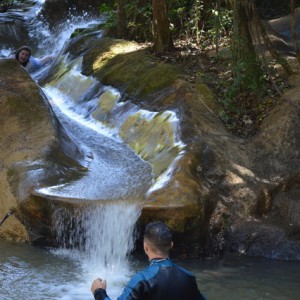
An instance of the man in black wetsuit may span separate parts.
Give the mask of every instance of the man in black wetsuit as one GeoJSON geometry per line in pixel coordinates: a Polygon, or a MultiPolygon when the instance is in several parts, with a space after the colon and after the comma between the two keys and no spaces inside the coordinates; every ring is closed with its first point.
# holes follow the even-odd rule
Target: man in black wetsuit
{"type": "MultiPolygon", "coordinates": [[[[144,250],[149,259],[150,263],[148,267],[134,275],[124,289],[122,295],[118,297],[118,300],[202,300],[206,298],[198,291],[196,280],[193,274],[172,262],[169,258],[169,252],[173,245],[172,234],[168,226],[161,222],[154,222],[148,224],[145,229],[144,238],[144,250]]],[[[95,300],[110,300],[106,292],[106,281],[99,278],[93,281],[91,289],[94,296],[95,300]]]]}

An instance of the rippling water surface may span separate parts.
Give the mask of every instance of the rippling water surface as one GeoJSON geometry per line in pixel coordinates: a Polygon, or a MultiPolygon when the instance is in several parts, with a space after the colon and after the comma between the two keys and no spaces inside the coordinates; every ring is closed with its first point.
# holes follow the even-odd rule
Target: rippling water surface
{"type": "MultiPolygon", "coordinates": [[[[105,276],[108,281],[109,294],[115,299],[133,272],[143,267],[147,264],[146,260],[131,264],[131,271],[119,270],[105,274],[105,270],[85,266],[83,254],[56,250],[56,251],[15,244],[0,240],[0,299],[6,300],[23,299],[79,299],[93,299],[90,290],[91,281],[98,276],[105,276]]],[[[300,299],[300,262],[290,262],[274,261],[261,258],[237,257],[227,257],[226,259],[215,261],[179,261],[178,263],[196,274],[198,285],[208,298],[224,300],[235,299],[255,300],[262,299],[283,300],[300,299]]]]}

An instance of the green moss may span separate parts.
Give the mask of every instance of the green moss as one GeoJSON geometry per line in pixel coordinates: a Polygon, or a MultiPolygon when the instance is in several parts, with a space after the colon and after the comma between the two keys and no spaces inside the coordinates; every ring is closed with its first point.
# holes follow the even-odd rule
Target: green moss
{"type": "Polygon", "coordinates": [[[151,159],[148,161],[152,166],[155,177],[159,177],[164,172],[167,170],[174,160],[179,154],[181,150],[179,146],[175,146],[173,147],[168,149],[164,149],[158,153],[151,159]]]}
{"type": "Polygon", "coordinates": [[[214,97],[212,93],[211,89],[209,89],[207,85],[203,83],[199,83],[198,86],[198,91],[200,95],[201,96],[206,100],[208,100],[210,102],[214,100],[214,97]]]}
{"type": "MultiPolygon", "coordinates": [[[[10,96],[7,99],[7,105],[12,113],[15,113],[20,119],[20,120],[32,123],[41,121],[44,119],[45,115],[45,109],[41,107],[43,106],[37,104],[32,101],[30,101],[27,99],[22,98],[18,97],[10,96]]],[[[37,97],[35,94],[33,97],[37,97]]]]}
{"type": "Polygon", "coordinates": [[[204,102],[206,106],[217,114],[219,113],[219,108],[215,100],[215,97],[212,92],[210,88],[204,83],[199,83],[197,87],[198,96],[201,102],[204,102]]]}
{"type": "Polygon", "coordinates": [[[106,113],[110,112],[115,106],[117,102],[118,98],[118,95],[117,95],[110,90],[108,90],[102,94],[99,100],[99,107],[101,111],[101,112],[106,113]]]}
{"type": "Polygon", "coordinates": [[[145,49],[139,49],[138,45],[134,43],[121,40],[116,40],[105,38],[100,43],[85,55],[84,60],[84,73],[95,76],[98,80],[105,84],[114,86],[120,89],[125,90],[128,95],[140,98],[144,98],[158,91],[170,86],[179,76],[179,70],[175,66],[167,64],[154,62],[152,56],[148,54],[145,49]]]}
{"type": "Polygon", "coordinates": [[[178,75],[178,69],[173,66],[165,64],[159,64],[154,68],[147,70],[144,74],[144,76],[140,77],[140,76],[136,78],[137,81],[133,87],[134,88],[136,88],[136,84],[141,86],[140,91],[140,95],[142,98],[147,96],[159,90],[163,90],[165,88],[169,86],[177,79],[178,75]]]}
{"type": "Polygon", "coordinates": [[[120,129],[120,135],[123,140],[130,145],[130,146],[136,153],[140,154],[143,159],[147,160],[151,157],[160,152],[165,148],[169,148],[173,147],[174,143],[174,134],[172,125],[166,120],[166,114],[159,114],[154,118],[148,119],[140,113],[135,113],[137,114],[132,115],[125,121],[120,129]]]}

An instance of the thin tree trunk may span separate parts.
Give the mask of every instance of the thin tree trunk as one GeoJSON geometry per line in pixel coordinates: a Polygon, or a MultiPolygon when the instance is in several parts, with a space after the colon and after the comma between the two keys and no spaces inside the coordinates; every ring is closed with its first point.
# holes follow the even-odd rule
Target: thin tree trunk
{"type": "Polygon", "coordinates": [[[275,60],[277,63],[281,64],[284,69],[288,75],[292,75],[293,73],[293,71],[291,67],[283,56],[279,54],[273,46],[271,41],[269,37],[265,27],[259,16],[256,7],[254,10],[254,18],[257,25],[258,23],[259,30],[263,39],[264,42],[267,49],[271,55],[275,60]]]}
{"type": "Polygon", "coordinates": [[[291,30],[292,38],[293,40],[296,53],[296,55],[299,65],[300,63],[300,56],[299,43],[296,30],[295,21],[295,14],[296,2],[295,0],[291,0],[291,30]]]}
{"type": "Polygon", "coordinates": [[[250,17],[249,9],[242,5],[241,1],[235,0],[231,2],[233,11],[234,31],[232,42],[233,56],[233,72],[235,76],[240,76],[241,71],[245,79],[245,84],[250,79],[255,86],[258,87],[260,80],[261,70],[260,66],[253,42],[249,27],[250,21],[250,17]]]}
{"type": "Polygon", "coordinates": [[[125,7],[126,3],[126,0],[118,0],[118,4],[117,19],[117,38],[126,39],[127,37],[127,28],[126,15],[126,11],[125,7]]]}
{"type": "Polygon", "coordinates": [[[173,43],[172,37],[170,31],[170,25],[169,20],[167,14],[167,10],[165,0],[153,0],[152,2],[153,14],[153,48],[155,52],[160,53],[171,51],[174,48],[173,43]]]}

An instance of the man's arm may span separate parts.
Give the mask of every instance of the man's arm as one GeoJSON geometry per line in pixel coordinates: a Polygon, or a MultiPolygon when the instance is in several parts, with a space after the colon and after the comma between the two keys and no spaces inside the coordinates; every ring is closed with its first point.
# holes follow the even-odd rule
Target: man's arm
{"type": "Polygon", "coordinates": [[[94,293],[94,299],[97,300],[110,300],[110,299],[107,294],[106,292],[107,291],[101,288],[98,288],[94,293]]]}
{"type": "MultiPolygon", "coordinates": [[[[141,300],[145,299],[145,295],[147,294],[147,290],[149,289],[149,286],[141,274],[138,273],[134,275],[134,276],[125,287],[122,293],[118,298],[118,300],[141,300]]],[[[111,300],[107,294],[106,291],[106,281],[99,278],[95,280],[94,280],[92,284],[91,290],[94,296],[95,300],[111,300]]]]}

